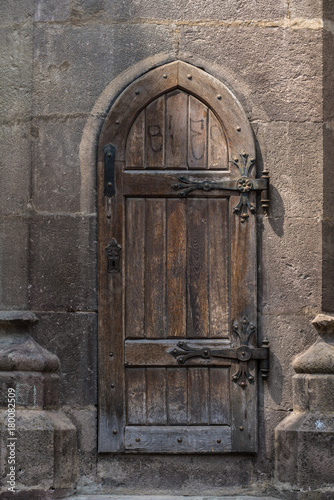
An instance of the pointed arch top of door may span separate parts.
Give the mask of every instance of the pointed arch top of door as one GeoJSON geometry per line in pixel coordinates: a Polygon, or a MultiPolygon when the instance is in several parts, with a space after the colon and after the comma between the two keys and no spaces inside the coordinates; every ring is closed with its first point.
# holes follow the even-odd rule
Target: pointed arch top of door
{"type": "Polygon", "coordinates": [[[244,151],[253,157],[255,153],[255,145],[252,130],[246,115],[237,99],[227,88],[224,84],[203,70],[182,61],[175,61],[149,71],[130,84],[118,97],[112,106],[106,118],[100,135],[99,146],[99,161],[103,161],[104,155],[103,146],[110,141],[117,148],[117,161],[124,161],[126,153],[126,142],[132,124],[141,111],[152,101],[158,97],[174,90],[179,89],[194,96],[211,109],[221,122],[225,131],[229,153],[229,160],[244,151]]]}

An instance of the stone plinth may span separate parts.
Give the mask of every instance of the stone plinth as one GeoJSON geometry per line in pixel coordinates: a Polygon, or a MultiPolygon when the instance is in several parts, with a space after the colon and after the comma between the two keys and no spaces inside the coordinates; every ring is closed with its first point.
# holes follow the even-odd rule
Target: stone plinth
{"type": "Polygon", "coordinates": [[[11,498],[13,490],[7,488],[13,487],[16,494],[26,495],[27,499],[37,495],[39,499],[60,498],[73,492],[77,476],[77,459],[76,428],[71,422],[59,409],[59,377],[56,372],[59,368],[59,359],[34,341],[28,331],[28,326],[37,321],[37,317],[29,311],[0,311],[0,421],[1,473],[2,485],[0,498],[11,498]],[[9,469],[12,465],[16,469],[9,469]]]}
{"type": "Polygon", "coordinates": [[[276,460],[275,477],[276,487],[282,491],[289,492],[289,498],[327,500],[334,498],[334,316],[322,314],[316,317],[312,322],[319,334],[319,339],[307,351],[296,357],[292,366],[297,373],[293,379],[294,412],[279,424],[275,431],[275,455],[276,460]]]}

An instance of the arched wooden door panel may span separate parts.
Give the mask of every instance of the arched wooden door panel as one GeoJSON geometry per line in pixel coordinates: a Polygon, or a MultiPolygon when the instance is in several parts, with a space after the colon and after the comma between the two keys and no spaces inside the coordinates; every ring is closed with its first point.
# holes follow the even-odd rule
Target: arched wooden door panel
{"type": "Polygon", "coordinates": [[[175,62],[148,72],[128,87],[119,97],[110,110],[100,136],[98,156],[99,254],[99,448],[100,452],[199,453],[255,452],[257,448],[257,373],[255,357],[264,359],[264,349],[256,349],[256,249],[255,218],[252,214],[255,197],[253,190],[263,188],[264,182],[254,179],[253,158],[255,154],[253,137],[248,121],[236,100],[221,83],[203,71],[181,62],[175,62]]]}

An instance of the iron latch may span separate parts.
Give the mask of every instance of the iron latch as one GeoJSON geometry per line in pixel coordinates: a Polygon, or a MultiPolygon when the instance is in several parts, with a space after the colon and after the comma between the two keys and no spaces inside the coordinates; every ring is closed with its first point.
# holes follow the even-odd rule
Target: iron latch
{"type": "Polygon", "coordinates": [[[233,324],[233,330],[239,337],[241,345],[236,348],[211,349],[210,347],[195,348],[183,341],[178,342],[177,348],[173,348],[170,352],[177,360],[179,364],[183,365],[190,359],[196,357],[200,357],[204,359],[209,359],[214,357],[239,360],[239,371],[232,376],[232,381],[239,384],[241,388],[245,389],[247,385],[247,381],[252,384],[255,379],[250,373],[248,367],[248,362],[252,360],[260,360],[260,369],[262,378],[267,379],[269,374],[269,352],[270,354],[269,342],[267,338],[264,339],[261,347],[255,348],[248,345],[249,338],[256,330],[255,326],[249,323],[247,318],[244,317],[240,325],[236,320],[233,324]]]}
{"type": "Polygon", "coordinates": [[[248,215],[248,208],[251,213],[256,213],[256,207],[249,202],[248,193],[251,191],[261,191],[261,205],[266,214],[269,207],[268,188],[269,190],[269,172],[266,170],[263,171],[261,178],[249,178],[250,171],[255,164],[255,159],[250,157],[244,152],[239,155],[241,159],[241,165],[238,158],[233,159],[234,165],[238,167],[241,175],[238,179],[226,180],[219,182],[214,182],[207,180],[198,181],[192,180],[186,176],[178,176],[179,183],[172,184],[173,189],[177,190],[180,197],[184,197],[192,191],[202,189],[200,190],[209,191],[213,189],[224,190],[235,190],[240,192],[240,200],[233,211],[240,216],[241,222],[244,222],[248,215]]]}

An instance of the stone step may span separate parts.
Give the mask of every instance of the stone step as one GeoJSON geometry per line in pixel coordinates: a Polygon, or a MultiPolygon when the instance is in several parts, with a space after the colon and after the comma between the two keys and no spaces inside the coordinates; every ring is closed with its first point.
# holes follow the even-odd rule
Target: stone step
{"type": "Polygon", "coordinates": [[[257,497],[253,496],[239,496],[241,495],[233,496],[189,496],[149,495],[105,495],[86,495],[72,496],[66,500],[280,500],[277,498],[266,496],[257,497]]]}

